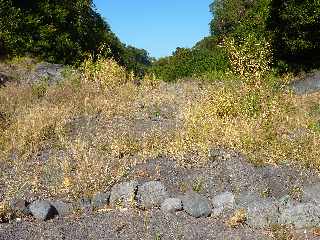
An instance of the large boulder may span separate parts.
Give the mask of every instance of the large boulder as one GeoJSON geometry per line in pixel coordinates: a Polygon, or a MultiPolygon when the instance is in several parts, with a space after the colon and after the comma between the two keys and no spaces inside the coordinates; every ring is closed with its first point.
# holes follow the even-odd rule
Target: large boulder
{"type": "Polygon", "coordinates": [[[51,204],[49,201],[43,200],[36,200],[29,205],[29,209],[31,213],[35,218],[41,220],[45,220],[43,221],[50,219],[54,217],[58,214],[56,210],[51,204]]]}
{"type": "Polygon", "coordinates": [[[320,207],[317,205],[313,203],[300,203],[300,204],[293,206],[291,206],[283,210],[279,218],[279,223],[285,225],[292,225],[296,228],[299,229],[319,226],[320,222],[320,207]]]}
{"type": "Polygon", "coordinates": [[[67,216],[73,213],[74,209],[73,205],[70,203],[65,202],[61,200],[55,200],[50,202],[51,204],[55,209],[58,215],[61,217],[67,216]]]}
{"type": "Polygon", "coordinates": [[[0,87],[6,84],[6,81],[7,83],[10,79],[10,77],[5,74],[0,72],[0,87]]]}
{"type": "Polygon", "coordinates": [[[95,194],[92,199],[92,204],[93,208],[98,209],[104,207],[104,206],[109,204],[110,198],[110,194],[112,193],[108,192],[99,192],[95,194]]]}
{"type": "Polygon", "coordinates": [[[190,215],[196,218],[203,217],[207,217],[211,214],[212,210],[212,206],[207,198],[195,192],[189,192],[184,195],[181,198],[183,205],[183,209],[190,215]]]}
{"type": "Polygon", "coordinates": [[[28,81],[29,79],[29,83],[34,83],[42,81],[45,81],[50,84],[53,84],[63,80],[63,73],[65,69],[64,65],[59,64],[55,64],[44,62],[37,64],[34,70],[30,75],[28,81]]]}
{"type": "Polygon", "coordinates": [[[214,216],[218,216],[229,210],[231,210],[235,208],[235,197],[233,193],[229,192],[224,192],[216,196],[212,199],[213,215],[214,216]]]}
{"type": "Polygon", "coordinates": [[[290,84],[291,89],[297,94],[300,95],[311,93],[315,92],[320,90],[320,71],[316,70],[313,71],[298,79],[297,79],[290,84]]]}
{"type": "Polygon", "coordinates": [[[88,214],[92,212],[93,208],[91,200],[92,199],[86,196],[83,197],[81,197],[78,201],[78,205],[77,207],[86,214],[88,214]]]}
{"type": "Polygon", "coordinates": [[[31,215],[31,213],[28,207],[30,203],[23,199],[17,198],[13,199],[12,199],[9,204],[10,205],[10,209],[14,212],[15,216],[20,217],[31,215]]]}
{"type": "Polygon", "coordinates": [[[277,224],[279,216],[279,205],[278,201],[276,201],[270,198],[263,198],[254,192],[247,192],[240,194],[236,199],[236,208],[245,209],[247,214],[247,224],[254,228],[264,228],[269,226],[273,224],[277,224]]]}
{"type": "Polygon", "coordinates": [[[310,201],[318,205],[320,205],[320,184],[313,184],[315,185],[310,185],[306,187],[304,187],[302,191],[303,195],[302,197],[304,201],[310,201]]]}
{"type": "Polygon", "coordinates": [[[151,181],[145,183],[138,187],[137,196],[137,198],[138,206],[144,209],[149,209],[153,207],[159,207],[164,200],[169,197],[169,195],[166,189],[166,188],[161,182],[157,181],[151,181]]]}
{"type": "Polygon", "coordinates": [[[138,182],[136,181],[128,181],[130,182],[125,182],[114,185],[111,190],[110,199],[110,205],[114,207],[131,207],[135,202],[136,194],[138,186],[138,182]]]}
{"type": "Polygon", "coordinates": [[[247,224],[252,227],[255,228],[264,228],[278,223],[279,215],[280,215],[278,206],[276,202],[272,200],[268,199],[260,199],[260,200],[252,202],[246,209],[247,213],[247,224]]]}
{"type": "Polygon", "coordinates": [[[177,198],[167,198],[161,205],[161,210],[165,212],[172,213],[182,210],[183,208],[181,199],[177,198]]]}

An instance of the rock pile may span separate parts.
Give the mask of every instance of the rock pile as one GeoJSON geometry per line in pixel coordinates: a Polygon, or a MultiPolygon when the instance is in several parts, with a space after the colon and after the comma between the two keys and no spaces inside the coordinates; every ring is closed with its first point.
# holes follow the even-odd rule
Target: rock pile
{"type": "Polygon", "coordinates": [[[50,201],[48,200],[37,200],[30,203],[23,200],[15,200],[11,202],[11,209],[22,216],[31,215],[36,219],[44,221],[58,216],[62,217],[70,215],[78,209],[83,210],[83,212],[98,210],[106,207],[115,209],[122,208],[136,208],[143,210],[154,208],[159,208],[170,215],[183,210],[193,218],[210,217],[225,219],[230,218],[238,209],[243,209],[246,214],[246,224],[253,228],[259,229],[269,227],[276,224],[287,225],[293,226],[297,229],[320,226],[320,208],[318,204],[320,201],[320,196],[317,191],[320,187],[320,184],[307,187],[303,189],[304,194],[301,201],[294,200],[288,195],[279,199],[263,197],[253,192],[241,193],[237,195],[231,192],[223,192],[212,197],[211,199],[196,192],[190,191],[178,196],[171,196],[164,185],[159,181],[151,181],[140,184],[135,181],[130,181],[117,184],[111,188],[111,192],[97,193],[91,198],[82,198],[76,203],[70,203],[59,200],[50,201]]]}

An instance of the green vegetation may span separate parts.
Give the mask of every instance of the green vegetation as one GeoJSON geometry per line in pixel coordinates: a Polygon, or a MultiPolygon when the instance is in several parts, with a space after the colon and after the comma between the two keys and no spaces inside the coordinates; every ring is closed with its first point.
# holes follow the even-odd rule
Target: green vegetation
{"type": "Polygon", "coordinates": [[[216,47],[215,51],[213,51],[203,48],[198,47],[193,49],[179,48],[173,53],[173,56],[162,58],[155,62],[151,70],[159,78],[166,81],[171,81],[176,79],[180,79],[186,77],[199,76],[202,74],[212,71],[219,71],[224,72],[228,69],[229,65],[227,57],[225,53],[224,49],[216,47]]]}
{"type": "Polygon", "coordinates": [[[143,74],[146,67],[151,63],[147,52],[130,46],[126,47],[114,34],[104,19],[95,10],[91,0],[62,1],[40,0],[31,1],[11,0],[0,0],[0,55],[24,55],[28,54],[50,62],[68,64],[79,64],[86,58],[90,56],[96,59],[98,55],[106,57],[112,57],[120,64],[127,67],[129,71],[133,71],[138,74],[143,74]]]}
{"type": "MultiPolygon", "coordinates": [[[[291,74],[278,74],[296,64],[299,69],[319,66],[319,30],[316,24],[319,19],[319,1],[308,2],[315,10],[298,1],[281,1],[278,5],[272,0],[218,0],[210,7],[215,16],[211,24],[212,36],[202,39],[192,49],[178,48],[171,56],[152,62],[146,51],[122,44],[111,31],[106,22],[95,12],[91,1],[34,1],[30,2],[1,0],[0,40],[1,54],[18,55],[31,54],[44,60],[77,65],[79,74],[69,74],[64,81],[52,85],[44,81],[32,85],[10,82],[0,90],[0,165],[13,170],[0,172],[0,180],[6,184],[6,200],[18,194],[22,195],[30,191],[37,195],[62,196],[72,198],[89,195],[107,188],[126,175],[131,166],[161,155],[172,157],[180,164],[190,166],[206,164],[209,150],[218,146],[239,151],[256,164],[278,164],[292,162],[320,170],[320,127],[319,92],[304,96],[297,96],[285,90],[291,74]],[[51,150],[47,161],[39,161],[38,157],[44,155],[51,150]],[[217,81],[203,81],[205,77],[217,81]],[[136,84],[136,78],[141,78],[140,84],[136,84]],[[184,82],[182,78],[195,78],[184,82]],[[66,19],[74,24],[66,24],[66,19]]],[[[229,226],[237,226],[245,221],[245,212],[238,211],[229,221],[229,226]]],[[[28,64],[14,58],[2,64],[16,70],[28,64]]],[[[0,221],[4,218],[7,208],[5,204],[0,205],[0,221]]],[[[196,191],[201,191],[203,183],[199,180],[192,188],[196,191]]],[[[34,62],[29,60],[28,70],[34,69],[34,62]]]]}
{"type": "Polygon", "coordinates": [[[320,29],[319,25],[320,21],[320,1],[316,0],[307,0],[303,1],[295,0],[286,1],[283,0],[279,1],[273,1],[271,7],[270,20],[269,27],[272,31],[273,45],[277,59],[288,64],[292,68],[290,69],[296,71],[302,68],[318,68],[320,65],[320,29]]]}
{"type": "MultiPolygon", "coordinates": [[[[190,49],[177,49],[172,56],[160,59],[156,61],[152,70],[159,78],[170,81],[181,78],[196,76],[220,76],[222,71],[224,74],[228,72],[231,62],[237,53],[235,48],[230,48],[230,43],[238,47],[239,51],[246,49],[246,52],[242,52],[242,56],[246,59],[246,63],[239,63],[244,68],[249,65],[254,67],[246,73],[251,74],[253,69],[258,66],[254,63],[249,63],[247,60],[253,57],[255,62],[259,61],[260,57],[269,59],[269,61],[259,65],[267,71],[275,73],[282,73],[290,71],[294,71],[307,70],[311,68],[316,68],[320,66],[320,30],[319,26],[320,18],[320,1],[304,1],[292,0],[288,1],[280,0],[216,0],[209,6],[213,16],[210,26],[212,36],[203,39],[194,47],[190,49]],[[260,52],[263,48],[267,49],[266,53],[260,52]],[[261,56],[253,56],[257,51],[261,56]]],[[[245,69],[239,70],[237,65],[236,72],[245,71],[245,69]]]]}

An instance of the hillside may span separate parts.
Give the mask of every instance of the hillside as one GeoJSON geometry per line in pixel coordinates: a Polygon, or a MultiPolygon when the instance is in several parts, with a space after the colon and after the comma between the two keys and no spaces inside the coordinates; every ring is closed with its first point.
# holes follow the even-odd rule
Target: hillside
{"type": "Polygon", "coordinates": [[[50,239],[100,238],[185,239],[201,239],[208,235],[212,239],[235,239],[273,239],[277,236],[301,236],[301,229],[308,229],[308,234],[316,239],[320,215],[317,211],[319,174],[318,129],[316,123],[319,116],[318,106],[319,92],[297,95],[284,86],[272,93],[266,86],[260,86],[261,102],[259,108],[247,97],[251,94],[249,86],[230,76],[229,80],[213,82],[194,80],[185,80],[174,83],[166,83],[149,77],[138,82],[126,75],[125,71],[112,60],[102,60],[97,63],[86,62],[81,69],[64,68],[60,65],[40,63],[30,59],[18,59],[14,61],[1,63],[1,72],[9,79],[0,90],[1,131],[1,180],[2,220],[9,223],[0,224],[0,239],[25,239],[46,237],[50,239]],[[171,204],[163,206],[163,202],[168,197],[181,198],[184,211],[176,212],[171,204]],[[44,203],[38,203],[37,199],[50,200],[54,210],[44,203]],[[33,220],[30,214],[39,219],[55,219],[43,223],[33,220]],[[199,222],[193,217],[202,217],[199,222]],[[75,231],[76,226],[84,230],[75,231]]]}
{"type": "MultiPolygon", "coordinates": [[[[215,0],[209,6],[212,17],[210,24],[210,35],[200,40],[191,48],[179,47],[170,55],[158,59],[152,58],[146,50],[124,44],[115,34],[96,8],[92,0],[60,1],[40,1],[0,0],[0,240],[5,239],[200,239],[273,239],[277,240],[320,239],[320,149],[320,57],[319,1],[231,0],[215,0]]],[[[162,45],[160,26],[154,32],[160,38],[152,45],[162,45]]],[[[129,21],[122,21],[122,28],[132,31],[129,21]]],[[[147,9],[139,5],[137,16],[147,9]]]]}

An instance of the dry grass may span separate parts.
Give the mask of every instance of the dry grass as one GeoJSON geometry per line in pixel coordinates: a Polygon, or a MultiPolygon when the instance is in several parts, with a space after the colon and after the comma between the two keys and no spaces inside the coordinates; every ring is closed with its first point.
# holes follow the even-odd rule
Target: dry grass
{"type": "Polygon", "coordinates": [[[244,152],[253,162],[277,164],[292,161],[319,169],[320,164],[319,139],[320,125],[318,121],[320,115],[319,94],[302,97],[295,96],[283,90],[275,90],[268,82],[256,84],[232,80],[216,83],[185,81],[172,84],[160,82],[150,76],[143,80],[139,86],[134,83],[134,78],[111,60],[101,60],[94,64],[90,61],[84,63],[81,77],[70,74],[67,79],[59,84],[50,86],[45,84],[29,86],[13,83],[0,90],[0,163],[4,170],[0,172],[0,180],[5,182],[7,199],[17,196],[58,196],[70,198],[87,195],[106,189],[126,175],[131,166],[160,155],[170,155],[179,160],[181,164],[206,164],[208,151],[213,147],[222,146],[244,152]]]}
{"type": "Polygon", "coordinates": [[[244,224],[247,219],[247,214],[245,210],[246,209],[239,209],[226,221],[226,225],[232,228],[236,228],[244,224]]]}
{"type": "Polygon", "coordinates": [[[8,207],[6,203],[4,202],[0,202],[0,223],[3,223],[9,221],[11,212],[8,207]]]}
{"type": "Polygon", "coordinates": [[[57,196],[72,198],[84,195],[89,195],[108,188],[126,174],[131,166],[147,159],[166,153],[167,145],[174,136],[177,117],[170,106],[176,106],[179,98],[174,90],[150,77],[143,80],[140,86],[135,85],[125,71],[112,60],[104,60],[96,63],[88,62],[84,63],[81,78],[71,76],[63,82],[57,85],[41,87],[42,95],[38,92],[39,86],[20,85],[13,83],[4,88],[0,89],[0,111],[3,118],[0,125],[2,129],[0,134],[1,150],[0,161],[5,171],[1,171],[0,177],[6,186],[6,198],[28,195],[28,196],[41,195],[46,197],[57,196]]]}

